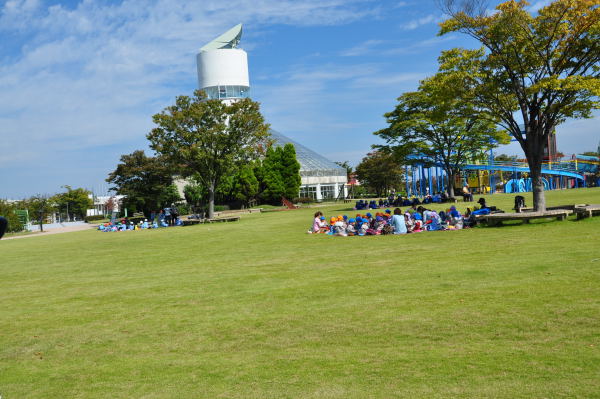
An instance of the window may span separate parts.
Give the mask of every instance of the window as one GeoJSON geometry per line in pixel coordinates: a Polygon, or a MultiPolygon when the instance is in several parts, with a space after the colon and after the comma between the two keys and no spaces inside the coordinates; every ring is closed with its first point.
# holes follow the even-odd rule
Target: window
{"type": "Polygon", "coordinates": [[[316,186],[302,186],[300,189],[300,195],[298,195],[302,198],[310,198],[314,200],[318,199],[317,198],[316,186]]]}
{"type": "Polygon", "coordinates": [[[216,99],[239,98],[246,98],[248,95],[249,88],[244,86],[235,86],[216,86],[204,88],[205,93],[206,92],[208,99],[216,99]]]}
{"type": "Polygon", "coordinates": [[[322,185],[321,188],[321,196],[323,200],[327,199],[331,199],[335,198],[335,186],[333,185],[322,185]]]}

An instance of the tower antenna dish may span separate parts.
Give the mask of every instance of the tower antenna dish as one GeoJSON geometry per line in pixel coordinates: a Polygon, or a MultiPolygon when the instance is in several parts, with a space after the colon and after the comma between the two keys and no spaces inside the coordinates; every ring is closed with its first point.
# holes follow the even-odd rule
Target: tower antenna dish
{"type": "Polygon", "coordinates": [[[242,24],[240,23],[226,32],[216,38],[202,47],[200,50],[201,52],[206,51],[217,49],[228,49],[237,48],[242,34],[242,24]]]}

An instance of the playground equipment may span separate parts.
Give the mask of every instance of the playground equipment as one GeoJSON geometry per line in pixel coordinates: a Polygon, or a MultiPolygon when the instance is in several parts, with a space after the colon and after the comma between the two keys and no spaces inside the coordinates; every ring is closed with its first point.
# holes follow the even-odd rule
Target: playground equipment
{"type": "MultiPolygon", "coordinates": [[[[459,182],[453,182],[453,189],[458,188],[468,182],[470,187],[475,187],[482,193],[486,192],[495,193],[497,183],[502,183],[504,191],[509,193],[532,191],[529,166],[524,162],[503,162],[495,161],[490,150],[489,162],[485,163],[467,163],[460,168],[461,176],[459,182]],[[509,173],[509,181],[503,182],[503,176],[505,172],[509,173]],[[469,173],[476,174],[469,181],[469,173]]],[[[428,193],[440,192],[447,189],[447,177],[440,164],[425,158],[413,157],[413,164],[405,167],[406,195],[424,196],[428,193]]],[[[570,161],[556,161],[543,163],[541,172],[544,177],[544,189],[549,190],[563,188],[587,187],[585,176],[580,168],[581,161],[576,162],[570,161]]]]}

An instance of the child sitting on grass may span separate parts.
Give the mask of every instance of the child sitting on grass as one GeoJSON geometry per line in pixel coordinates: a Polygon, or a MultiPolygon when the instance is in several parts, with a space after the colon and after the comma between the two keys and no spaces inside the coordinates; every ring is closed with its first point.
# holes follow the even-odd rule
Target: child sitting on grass
{"type": "Polygon", "coordinates": [[[317,211],[314,215],[313,225],[309,231],[309,233],[311,233],[315,234],[320,233],[327,232],[327,227],[325,223],[325,218],[322,213],[323,212],[317,211]]]}

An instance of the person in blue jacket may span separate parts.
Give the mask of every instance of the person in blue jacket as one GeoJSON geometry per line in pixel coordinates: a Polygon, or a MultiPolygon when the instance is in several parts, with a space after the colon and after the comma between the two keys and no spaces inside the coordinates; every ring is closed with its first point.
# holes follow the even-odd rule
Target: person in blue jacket
{"type": "Polygon", "coordinates": [[[394,229],[393,235],[394,234],[405,234],[407,233],[407,229],[404,216],[399,208],[395,208],[393,213],[394,213],[392,217],[391,218],[390,224],[394,229]]]}

